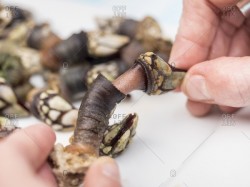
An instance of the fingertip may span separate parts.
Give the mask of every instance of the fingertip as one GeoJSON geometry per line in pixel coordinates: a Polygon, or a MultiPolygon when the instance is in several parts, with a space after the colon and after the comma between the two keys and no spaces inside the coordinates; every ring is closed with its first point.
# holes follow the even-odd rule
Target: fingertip
{"type": "Polygon", "coordinates": [[[47,186],[55,186],[53,187],[57,186],[57,183],[52,171],[49,165],[47,164],[49,163],[45,163],[40,169],[39,168],[38,175],[43,182],[47,184],[47,186]]]}
{"type": "Polygon", "coordinates": [[[101,157],[96,161],[95,161],[88,171],[84,182],[84,186],[87,187],[111,187],[109,186],[116,187],[121,187],[119,169],[117,164],[112,158],[108,157],[101,157]]]}
{"type": "Polygon", "coordinates": [[[206,115],[211,111],[212,105],[210,104],[202,103],[189,100],[188,100],[186,104],[186,105],[188,109],[191,114],[197,117],[201,117],[206,115]]]}
{"type": "Polygon", "coordinates": [[[39,123],[39,124],[31,126],[29,127],[35,127],[36,129],[36,131],[40,131],[40,133],[45,134],[46,134],[46,135],[50,140],[51,142],[55,143],[56,139],[56,135],[52,128],[45,124],[41,123],[39,123]]]}
{"type": "Polygon", "coordinates": [[[240,109],[240,108],[235,107],[223,106],[219,106],[219,108],[222,112],[230,114],[234,113],[240,109]]]}

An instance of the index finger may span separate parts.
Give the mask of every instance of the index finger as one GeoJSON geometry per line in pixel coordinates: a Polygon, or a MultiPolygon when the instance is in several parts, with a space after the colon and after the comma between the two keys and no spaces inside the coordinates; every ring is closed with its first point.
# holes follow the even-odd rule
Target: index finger
{"type": "MultiPolygon", "coordinates": [[[[183,3],[183,11],[181,19],[180,24],[172,50],[170,58],[170,63],[175,64],[178,68],[187,69],[197,63],[207,60],[208,56],[209,56],[210,48],[216,35],[216,33],[220,23],[220,20],[216,12],[220,11],[224,7],[229,6],[236,5],[239,0],[184,0],[183,3]]],[[[232,24],[236,24],[242,22],[242,17],[241,21],[236,23],[236,20],[230,20],[232,24]]],[[[238,19],[240,16],[234,16],[238,19]]],[[[237,15],[241,13],[238,11],[237,15]]]]}

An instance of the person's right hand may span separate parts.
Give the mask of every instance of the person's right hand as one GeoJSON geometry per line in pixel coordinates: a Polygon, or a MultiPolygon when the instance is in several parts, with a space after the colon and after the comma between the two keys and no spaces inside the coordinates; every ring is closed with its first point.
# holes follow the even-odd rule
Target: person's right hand
{"type": "Polygon", "coordinates": [[[176,65],[176,68],[189,69],[182,86],[182,90],[189,98],[187,105],[192,114],[199,116],[205,115],[210,111],[212,104],[218,104],[223,112],[234,112],[237,108],[246,106],[250,104],[250,32],[250,15],[244,16],[237,6],[233,7],[240,0],[183,0],[183,12],[177,36],[174,44],[169,62],[176,65]],[[226,14],[225,10],[229,10],[226,14]]]}

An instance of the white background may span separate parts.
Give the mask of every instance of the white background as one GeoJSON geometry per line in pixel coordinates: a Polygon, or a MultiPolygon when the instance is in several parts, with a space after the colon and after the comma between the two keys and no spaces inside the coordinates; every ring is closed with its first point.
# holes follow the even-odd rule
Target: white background
{"type": "MultiPolygon", "coordinates": [[[[185,107],[186,97],[180,93],[171,93],[161,96],[149,97],[142,93],[138,92],[133,94],[133,99],[120,105],[115,112],[122,115],[132,112],[137,112],[140,118],[137,133],[132,144],[129,147],[127,151],[117,158],[121,172],[124,187],[199,187],[226,187],[236,186],[243,187],[250,186],[250,129],[249,125],[250,119],[249,108],[245,108],[227,120],[220,112],[216,111],[204,118],[195,118],[190,115],[185,107]]],[[[151,1],[135,0],[100,0],[94,1],[88,0],[84,1],[80,0],[71,1],[63,0],[8,0],[8,3],[29,8],[34,14],[38,22],[42,22],[47,21],[51,23],[52,27],[61,37],[65,38],[81,29],[90,30],[95,28],[94,19],[95,16],[113,16],[114,14],[112,7],[118,5],[126,5],[126,15],[129,17],[134,17],[139,19],[146,15],[152,15],[160,22],[167,36],[174,39],[178,26],[178,22],[181,15],[182,4],[182,0],[155,0],[151,1]]],[[[31,125],[38,121],[33,118],[23,119],[18,121],[18,125],[23,127],[31,125]]],[[[57,142],[61,142],[67,144],[70,133],[57,133],[57,142]]],[[[122,120],[114,117],[112,120],[122,120]]]]}

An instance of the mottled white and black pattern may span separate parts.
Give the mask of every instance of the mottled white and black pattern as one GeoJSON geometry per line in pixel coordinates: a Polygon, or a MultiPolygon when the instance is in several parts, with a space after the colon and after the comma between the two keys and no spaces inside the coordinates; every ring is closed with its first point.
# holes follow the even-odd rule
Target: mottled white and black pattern
{"type": "Polygon", "coordinates": [[[73,130],[73,127],[74,129],[77,118],[78,110],[73,107],[73,105],[68,102],[58,94],[58,92],[52,90],[48,90],[39,93],[35,96],[31,105],[31,112],[38,118],[47,124],[50,125],[53,129],[58,131],[73,130]]]}
{"type": "Polygon", "coordinates": [[[29,115],[26,109],[18,103],[16,96],[14,92],[11,87],[7,84],[4,78],[0,77],[0,115],[5,116],[12,114],[14,114],[18,116],[19,117],[25,117],[29,115]]]}

